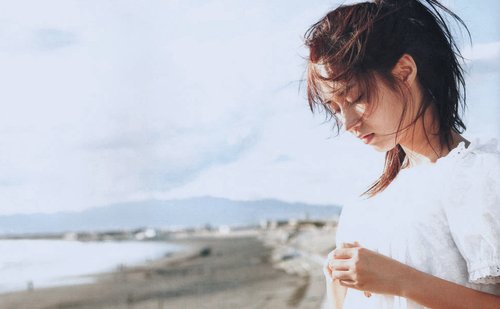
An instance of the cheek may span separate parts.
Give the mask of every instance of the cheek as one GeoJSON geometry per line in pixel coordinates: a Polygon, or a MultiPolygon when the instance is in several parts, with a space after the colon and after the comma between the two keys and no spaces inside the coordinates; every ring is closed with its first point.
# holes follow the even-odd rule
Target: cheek
{"type": "Polygon", "coordinates": [[[401,104],[387,104],[381,112],[382,114],[380,118],[380,123],[384,126],[385,132],[389,133],[394,133],[397,131],[399,124],[404,125],[404,120],[401,124],[402,119],[403,111],[401,104]]]}
{"type": "Polygon", "coordinates": [[[390,91],[386,90],[381,92],[379,97],[377,106],[374,114],[376,114],[379,124],[384,127],[386,133],[392,132],[396,131],[402,119],[403,113],[403,105],[399,97],[395,94],[390,91]]]}

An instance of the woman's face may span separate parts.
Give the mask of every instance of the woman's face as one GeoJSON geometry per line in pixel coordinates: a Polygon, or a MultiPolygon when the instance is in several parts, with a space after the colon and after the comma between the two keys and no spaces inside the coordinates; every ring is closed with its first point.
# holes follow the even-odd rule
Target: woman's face
{"type": "MultiPolygon", "coordinates": [[[[359,138],[365,143],[372,146],[378,151],[387,151],[393,148],[400,143],[405,134],[401,132],[396,136],[403,112],[404,103],[399,93],[391,89],[377,76],[376,83],[378,90],[374,92],[372,100],[368,102],[365,94],[355,84],[350,88],[345,95],[331,95],[331,99],[328,106],[336,115],[342,123],[345,130],[359,138]]],[[[404,121],[400,124],[402,129],[409,124],[409,117],[405,117],[404,121]]]]}

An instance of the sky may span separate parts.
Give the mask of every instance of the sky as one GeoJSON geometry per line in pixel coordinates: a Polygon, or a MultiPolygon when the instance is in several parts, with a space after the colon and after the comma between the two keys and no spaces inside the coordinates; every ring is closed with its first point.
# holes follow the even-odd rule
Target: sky
{"type": "MultiPolygon", "coordinates": [[[[335,137],[323,114],[311,114],[308,108],[303,83],[307,51],[303,45],[303,33],[340,1],[284,1],[203,0],[137,1],[65,0],[53,1],[3,1],[0,5],[0,183],[0,214],[73,211],[120,202],[212,196],[239,200],[272,199],[319,204],[344,204],[361,193],[377,178],[383,167],[383,156],[347,134],[335,137]]],[[[472,1],[448,0],[446,4],[462,17],[471,30],[473,45],[463,47],[467,61],[468,103],[466,137],[487,139],[499,136],[500,124],[500,2],[493,0],[472,1]]]]}

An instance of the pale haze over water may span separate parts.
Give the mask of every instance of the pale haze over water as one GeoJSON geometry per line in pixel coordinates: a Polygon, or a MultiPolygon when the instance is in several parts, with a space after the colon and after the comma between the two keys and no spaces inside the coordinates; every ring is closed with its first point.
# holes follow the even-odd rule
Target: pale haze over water
{"type": "Polygon", "coordinates": [[[89,275],[109,271],[115,271],[119,265],[132,266],[162,257],[167,254],[180,250],[181,246],[160,242],[86,242],[55,240],[0,240],[0,293],[26,289],[31,281],[35,289],[43,287],[92,282],[93,278],[89,275]]]}

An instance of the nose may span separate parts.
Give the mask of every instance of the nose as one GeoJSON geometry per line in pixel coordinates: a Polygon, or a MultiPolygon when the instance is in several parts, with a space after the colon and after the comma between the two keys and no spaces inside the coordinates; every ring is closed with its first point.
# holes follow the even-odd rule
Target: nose
{"type": "Polygon", "coordinates": [[[346,131],[353,133],[354,130],[359,127],[360,123],[361,125],[362,118],[359,114],[351,110],[347,109],[347,110],[342,112],[343,123],[346,131]]]}

